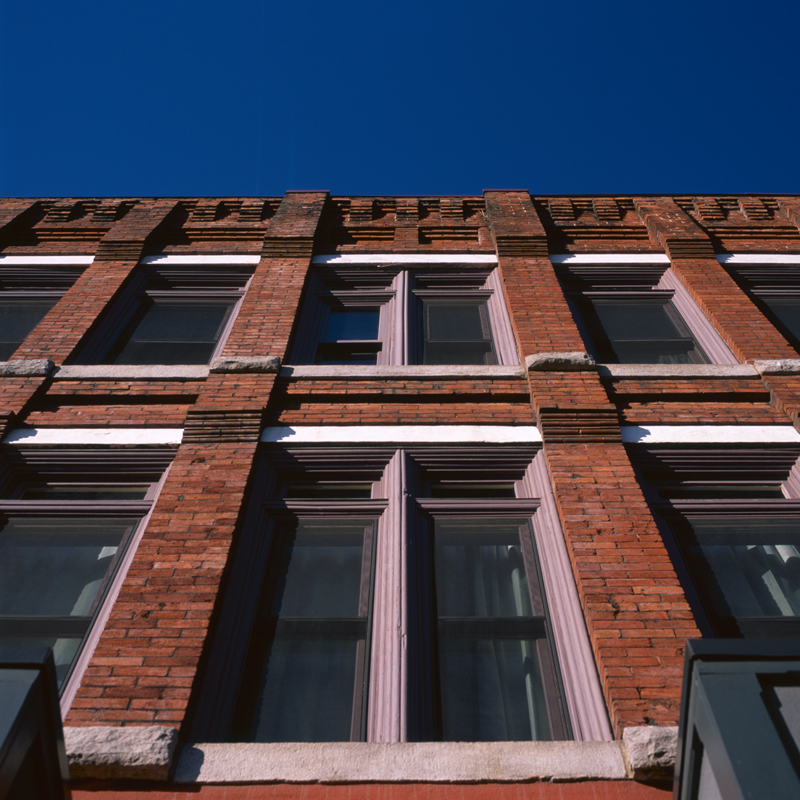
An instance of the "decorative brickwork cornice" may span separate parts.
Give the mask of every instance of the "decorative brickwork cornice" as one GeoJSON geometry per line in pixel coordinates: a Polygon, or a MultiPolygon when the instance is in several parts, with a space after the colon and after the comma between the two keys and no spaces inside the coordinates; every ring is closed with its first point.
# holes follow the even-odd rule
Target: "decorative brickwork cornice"
{"type": "Polygon", "coordinates": [[[262,256],[266,258],[310,259],[313,252],[314,240],[322,212],[328,197],[328,192],[287,192],[270,223],[262,250],[262,256]]]}
{"type": "Polygon", "coordinates": [[[112,227],[99,242],[95,257],[95,262],[114,261],[138,262],[141,257],[147,239],[178,205],[174,200],[141,201],[112,227]]]}
{"type": "Polygon", "coordinates": [[[783,215],[788,219],[796,226],[800,229],[800,199],[796,198],[778,198],[778,207],[783,215]]]}
{"type": "Polygon", "coordinates": [[[549,253],[545,230],[527,192],[517,191],[488,191],[484,193],[486,205],[486,211],[494,244],[498,257],[547,257],[549,253]]]}
{"type": "Polygon", "coordinates": [[[621,437],[616,408],[610,404],[604,407],[593,406],[589,407],[572,406],[562,407],[540,407],[538,411],[539,423],[545,445],[549,443],[557,444],[620,443],[621,437]]]}
{"type": "Polygon", "coordinates": [[[262,410],[246,410],[242,409],[228,410],[194,408],[189,410],[185,422],[183,442],[187,444],[205,444],[239,442],[257,442],[261,433],[262,410]]]}
{"type": "Polygon", "coordinates": [[[634,198],[635,209],[647,228],[652,242],[663,248],[671,259],[714,259],[715,253],[711,240],[677,204],[672,198],[663,197],[659,198],[634,198]]]}

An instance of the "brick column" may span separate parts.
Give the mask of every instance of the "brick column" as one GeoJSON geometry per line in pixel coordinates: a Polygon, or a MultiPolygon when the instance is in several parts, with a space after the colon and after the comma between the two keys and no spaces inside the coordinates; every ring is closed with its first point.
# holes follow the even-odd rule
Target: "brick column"
{"type": "Polygon", "coordinates": [[[275,379],[276,364],[266,357],[285,354],[312,253],[315,233],[327,194],[294,192],[287,194],[266,231],[262,257],[219,364],[214,364],[202,392],[187,416],[184,437],[133,562],[67,718],[66,725],[165,725],[179,728],[186,717],[192,687],[239,522],[259,440],[262,419],[275,379]]]}

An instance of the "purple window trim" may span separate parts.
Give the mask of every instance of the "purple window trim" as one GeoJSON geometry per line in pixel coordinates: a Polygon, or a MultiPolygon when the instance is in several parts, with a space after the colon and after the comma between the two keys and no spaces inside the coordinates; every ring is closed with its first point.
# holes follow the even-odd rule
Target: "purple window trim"
{"type": "MultiPolygon", "coordinates": [[[[439,272],[428,276],[423,264],[410,270],[395,265],[389,268],[372,266],[356,268],[345,267],[312,270],[290,350],[292,364],[314,364],[318,342],[322,341],[327,322],[327,308],[333,305],[380,307],[379,336],[382,346],[376,365],[395,365],[422,364],[422,328],[417,298],[444,299],[449,297],[485,299],[498,365],[519,365],[516,343],[505,302],[498,269],[467,267],[453,270],[451,275],[439,272]]],[[[442,265],[431,265],[440,271],[442,265]]]]}
{"type": "Polygon", "coordinates": [[[566,545],[553,494],[544,452],[540,451],[527,469],[518,489],[520,496],[538,498],[540,506],[533,518],[533,528],[540,561],[540,568],[549,608],[555,646],[561,670],[568,716],[571,722],[574,741],[611,741],[614,737],[611,730],[605,702],[566,545]]]}
{"type": "Polygon", "coordinates": [[[433,707],[424,678],[410,673],[410,669],[427,669],[411,652],[416,640],[425,641],[431,624],[417,600],[414,572],[420,565],[410,563],[413,547],[409,537],[417,527],[417,505],[440,514],[463,516],[465,508],[496,516],[532,518],[542,574],[566,696],[566,710],[576,741],[607,741],[612,739],[604,701],[541,450],[536,446],[497,446],[415,445],[408,448],[264,448],[230,579],[229,590],[214,635],[215,641],[201,690],[192,738],[196,741],[224,741],[229,711],[234,706],[244,655],[233,655],[234,650],[244,651],[261,585],[275,519],[287,515],[313,516],[319,513],[371,513],[378,521],[367,725],[368,742],[400,742],[415,738],[418,721],[408,718],[418,709],[433,707]],[[372,481],[374,500],[348,501],[310,500],[258,501],[281,491],[289,474],[302,479],[372,481]],[[469,500],[444,498],[422,499],[425,477],[447,476],[448,480],[494,480],[515,482],[518,499],[469,500]]]}
{"type": "Polygon", "coordinates": [[[662,276],[656,288],[672,290],[674,294],[672,300],[674,306],[689,328],[702,349],[713,364],[739,364],[739,361],[724,342],[721,336],[697,304],[692,298],[684,285],[670,267],[662,276]]]}

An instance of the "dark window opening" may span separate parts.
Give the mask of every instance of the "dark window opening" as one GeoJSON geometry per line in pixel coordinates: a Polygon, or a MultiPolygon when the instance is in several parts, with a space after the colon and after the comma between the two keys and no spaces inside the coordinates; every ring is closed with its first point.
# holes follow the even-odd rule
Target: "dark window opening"
{"type": "Polygon", "coordinates": [[[669,297],[590,297],[586,296],[581,306],[589,332],[602,360],[607,363],[651,363],[674,364],[708,363],[708,359],[675,309],[669,297]]]}
{"type": "Polygon", "coordinates": [[[318,346],[315,363],[332,365],[337,364],[376,364],[381,345],[378,336],[380,309],[343,308],[330,310],[323,340],[318,346]]]}
{"type": "Polygon", "coordinates": [[[437,617],[441,738],[447,741],[500,741],[551,740],[545,684],[554,680],[547,644],[543,601],[537,582],[527,579],[533,557],[529,526],[525,521],[499,521],[466,519],[436,520],[434,532],[434,555],[437,617]]]}
{"type": "Polygon", "coordinates": [[[495,364],[496,360],[494,352],[487,308],[484,302],[447,302],[423,301],[424,325],[423,364],[495,364]]]}
{"type": "Polygon", "coordinates": [[[221,303],[178,303],[156,299],[147,299],[142,301],[141,307],[104,359],[104,364],[207,364],[213,355],[236,301],[221,303]]]}
{"type": "Polygon", "coordinates": [[[57,298],[36,300],[12,300],[0,296],[0,360],[9,360],[25,339],[57,302],[57,298]]]}
{"type": "Polygon", "coordinates": [[[247,671],[233,728],[233,739],[244,741],[361,741],[365,738],[366,688],[368,684],[367,661],[372,584],[375,522],[325,520],[283,524],[276,534],[253,637],[247,671]]]}

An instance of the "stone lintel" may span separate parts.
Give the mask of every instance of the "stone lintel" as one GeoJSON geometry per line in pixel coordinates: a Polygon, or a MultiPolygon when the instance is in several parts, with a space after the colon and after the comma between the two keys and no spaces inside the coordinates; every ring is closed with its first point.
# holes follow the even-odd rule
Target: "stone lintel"
{"type": "Polygon", "coordinates": [[[596,367],[596,362],[589,354],[581,351],[571,352],[547,352],[530,355],[525,358],[525,365],[529,371],[593,371],[596,367]]]}
{"type": "Polygon", "coordinates": [[[162,726],[147,726],[143,727],[68,727],[63,730],[71,778],[167,780],[169,772],[177,744],[178,734],[176,729],[162,726]]]}
{"type": "Polygon", "coordinates": [[[280,358],[277,356],[262,356],[260,357],[218,357],[211,360],[210,367],[210,373],[277,373],[280,368],[280,358]]]}
{"type": "Polygon", "coordinates": [[[46,377],[50,375],[54,368],[53,362],[46,358],[40,359],[18,359],[4,362],[0,362],[0,376],[29,377],[46,377]]]}
{"type": "Polygon", "coordinates": [[[678,738],[678,727],[640,726],[624,728],[623,735],[624,750],[627,762],[633,777],[638,780],[653,780],[668,779],[672,777],[676,759],[678,738]]]}

